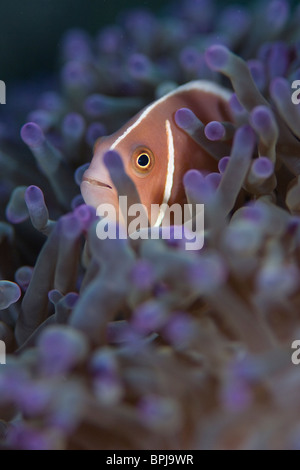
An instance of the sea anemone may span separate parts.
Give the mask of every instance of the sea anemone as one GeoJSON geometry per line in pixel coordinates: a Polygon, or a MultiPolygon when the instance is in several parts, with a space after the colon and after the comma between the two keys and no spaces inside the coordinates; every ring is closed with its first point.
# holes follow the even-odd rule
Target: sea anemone
{"type": "MultiPolygon", "coordinates": [[[[3,449],[299,449],[300,431],[298,422],[300,374],[292,360],[292,344],[300,335],[299,299],[300,275],[300,107],[292,103],[292,82],[299,79],[300,9],[283,0],[258,1],[250,6],[235,4],[223,7],[209,0],[184,0],[168,5],[159,17],[144,9],[124,12],[116,24],[102,29],[94,40],[83,30],[68,31],[62,40],[59,85],[47,90],[42,83],[14,91],[16,98],[27,94],[31,99],[8,101],[0,125],[0,255],[0,338],[6,345],[6,365],[0,365],[0,444],[3,449]],[[99,239],[96,234],[98,219],[94,209],[84,204],[79,190],[82,174],[91,158],[95,140],[115,130],[148,103],[185,82],[202,78],[217,82],[234,91],[230,104],[234,122],[212,122],[205,125],[187,108],[177,110],[175,123],[215,157],[220,149],[229,149],[218,163],[219,172],[204,174],[193,169],[185,174],[183,181],[188,201],[205,205],[205,241],[202,250],[187,252],[177,239],[99,239]]],[[[127,176],[120,166],[119,180],[127,176]]]]}

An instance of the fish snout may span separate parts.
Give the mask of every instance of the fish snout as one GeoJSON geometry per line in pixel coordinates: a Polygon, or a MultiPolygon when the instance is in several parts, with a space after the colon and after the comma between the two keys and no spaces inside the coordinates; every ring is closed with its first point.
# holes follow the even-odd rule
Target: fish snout
{"type": "Polygon", "coordinates": [[[116,208],[118,205],[118,195],[115,187],[110,177],[109,173],[104,164],[103,163],[103,167],[97,168],[97,171],[94,170],[92,165],[85,171],[82,178],[81,187],[81,192],[85,203],[94,207],[97,209],[100,204],[112,204],[116,208]]]}

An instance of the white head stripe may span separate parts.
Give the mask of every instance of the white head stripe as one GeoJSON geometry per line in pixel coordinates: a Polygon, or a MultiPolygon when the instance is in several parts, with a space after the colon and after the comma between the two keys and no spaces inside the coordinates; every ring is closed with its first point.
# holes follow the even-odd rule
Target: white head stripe
{"type": "Polygon", "coordinates": [[[159,99],[155,101],[146,108],[135,122],[125,130],[123,134],[117,138],[110,148],[112,150],[134,129],[139,125],[154,108],[158,105],[162,103],[170,97],[179,92],[185,91],[196,90],[212,93],[222,98],[227,101],[229,100],[232,94],[230,91],[215,83],[205,80],[196,80],[190,82],[175,89],[169,93],[163,96],[159,99]]]}
{"type": "Polygon", "coordinates": [[[161,223],[165,214],[167,207],[171,194],[172,189],[174,180],[175,162],[175,156],[173,136],[171,128],[170,121],[166,120],[165,124],[166,128],[167,139],[168,145],[168,163],[166,179],[164,193],[163,198],[163,202],[164,206],[160,208],[158,217],[154,225],[157,228],[161,223]]]}

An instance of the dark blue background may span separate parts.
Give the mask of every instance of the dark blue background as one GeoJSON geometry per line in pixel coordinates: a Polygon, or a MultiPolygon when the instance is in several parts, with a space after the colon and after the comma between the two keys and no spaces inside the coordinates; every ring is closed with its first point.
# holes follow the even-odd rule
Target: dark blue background
{"type": "MultiPolygon", "coordinates": [[[[139,7],[145,7],[155,12],[159,12],[171,0],[56,0],[0,0],[0,79],[7,81],[13,78],[28,78],[41,71],[53,71],[57,63],[57,54],[62,34],[67,28],[81,27],[94,34],[105,25],[115,22],[120,13],[128,8],[139,7]]],[[[220,6],[239,3],[252,3],[239,0],[215,0],[220,6]]],[[[179,0],[173,0],[175,7],[179,0]]]]}
{"type": "Polygon", "coordinates": [[[144,7],[157,11],[164,2],[160,0],[131,0],[127,1],[107,0],[0,0],[0,73],[1,79],[7,81],[12,78],[27,78],[42,70],[53,70],[56,64],[58,47],[63,33],[66,29],[73,27],[81,27],[95,34],[104,25],[114,22],[121,11],[133,7],[144,7]]]}

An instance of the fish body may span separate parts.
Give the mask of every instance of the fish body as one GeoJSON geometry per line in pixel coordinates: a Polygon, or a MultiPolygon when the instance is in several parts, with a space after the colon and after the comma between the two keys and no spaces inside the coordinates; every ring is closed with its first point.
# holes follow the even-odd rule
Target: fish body
{"type": "MultiPolygon", "coordinates": [[[[151,204],[160,204],[165,203],[170,206],[175,203],[184,204],[186,199],[183,183],[183,176],[189,169],[196,169],[208,172],[217,171],[217,161],[203,149],[183,130],[176,125],[175,118],[176,111],[181,108],[188,108],[205,124],[211,121],[232,121],[228,100],[231,95],[230,91],[212,82],[200,80],[188,83],[165,95],[142,110],[116,132],[109,136],[101,138],[94,148],[94,154],[90,165],[84,174],[81,186],[82,195],[86,203],[97,208],[103,202],[117,205],[117,193],[103,160],[104,154],[109,150],[116,150],[122,158],[125,170],[135,184],[141,201],[150,213],[151,204]]],[[[159,214],[155,225],[160,225],[163,215],[159,214]]]]}

